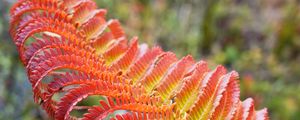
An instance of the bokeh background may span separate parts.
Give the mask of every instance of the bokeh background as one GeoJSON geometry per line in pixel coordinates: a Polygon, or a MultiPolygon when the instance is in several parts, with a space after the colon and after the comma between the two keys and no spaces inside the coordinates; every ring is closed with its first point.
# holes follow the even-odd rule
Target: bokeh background
{"type": "MultiPolygon", "coordinates": [[[[140,43],[147,43],[153,46],[160,45],[166,51],[174,51],[180,57],[189,54],[193,55],[198,60],[207,60],[212,69],[219,64],[224,64],[228,69],[240,72],[241,95],[241,99],[248,97],[254,97],[256,104],[256,110],[267,106],[271,120],[299,120],[300,116],[300,0],[95,0],[100,7],[108,9],[108,18],[116,18],[120,20],[129,37],[140,36],[140,43]]],[[[9,8],[16,0],[0,0],[0,119],[19,120],[32,120],[49,119],[41,109],[33,102],[31,88],[22,65],[19,60],[17,51],[8,34],[9,8]]]]}

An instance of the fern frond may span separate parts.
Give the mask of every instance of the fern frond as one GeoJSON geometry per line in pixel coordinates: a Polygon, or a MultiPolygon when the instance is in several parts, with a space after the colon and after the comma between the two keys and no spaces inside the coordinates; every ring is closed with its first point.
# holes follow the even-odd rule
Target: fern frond
{"type": "Polygon", "coordinates": [[[106,20],[105,16],[107,11],[103,9],[98,9],[95,3],[90,0],[19,0],[11,9],[10,32],[20,54],[21,61],[25,65],[29,80],[32,86],[35,102],[39,102],[42,107],[48,114],[52,118],[60,120],[63,119],[79,119],[71,115],[71,111],[78,109],[88,109],[88,112],[83,115],[83,120],[96,119],[109,119],[109,115],[113,115],[110,119],[124,120],[131,119],[183,119],[204,120],[208,119],[217,120],[268,120],[267,110],[263,109],[255,112],[253,100],[250,98],[242,102],[239,99],[240,92],[238,82],[238,73],[234,71],[229,74],[223,66],[219,66],[213,70],[209,69],[207,63],[203,61],[195,62],[191,56],[186,56],[179,60],[173,52],[165,52],[158,47],[149,48],[147,45],[138,43],[138,37],[128,39],[118,20],[106,20]],[[99,98],[99,105],[89,106],[78,106],[78,103],[94,95],[102,96],[105,100],[99,98]],[[122,111],[115,115],[115,111],[122,111]]]}

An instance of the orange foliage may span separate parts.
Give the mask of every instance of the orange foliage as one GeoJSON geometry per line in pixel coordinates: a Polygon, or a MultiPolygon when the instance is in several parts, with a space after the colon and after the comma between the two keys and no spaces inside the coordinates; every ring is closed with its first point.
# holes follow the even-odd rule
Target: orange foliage
{"type": "Polygon", "coordinates": [[[249,120],[267,120],[268,118],[266,109],[255,111],[252,98],[243,102],[239,100],[239,96],[240,92],[238,82],[238,73],[234,71],[228,73],[222,65],[213,70],[209,70],[205,61],[195,62],[191,56],[187,56],[179,60],[174,53],[162,51],[159,47],[150,48],[144,44],[139,45],[136,36],[129,41],[117,20],[112,20],[106,21],[105,16],[106,10],[98,9],[95,3],[89,0],[20,0],[12,7],[10,12],[11,16],[11,26],[10,33],[20,53],[20,57],[26,68],[29,79],[33,89],[35,102],[39,102],[50,117],[60,120],[65,119],[78,119],[70,115],[71,111],[80,106],[76,105],[81,101],[92,95],[104,96],[105,100],[99,100],[100,105],[90,106],[84,107],[89,111],[83,115],[83,119],[103,119],[119,110],[125,110],[125,112],[119,113],[110,119],[183,119],[204,120],[208,119],[249,120]]]}

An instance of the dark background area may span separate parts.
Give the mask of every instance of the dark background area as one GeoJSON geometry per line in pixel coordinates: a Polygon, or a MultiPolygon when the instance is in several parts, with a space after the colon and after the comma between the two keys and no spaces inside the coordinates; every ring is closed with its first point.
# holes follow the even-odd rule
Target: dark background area
{"type": "MultiPolygon", "coordinates": [[[[240,73],[241,95],[242,101],[248,97],[254,97],[256,104],[256,110],[267,106],[271,120],[297,120],[300,116],[300,26],[300,0],[96,0],[100,8],[104,8],[108,9],[108,13],[107,18],[115,18],[120,20],[125,30],[129,37],[139,36],[141,43],[146,43],[152,46],[157,45],[161,46],[165,51],[173,51],[180,57],[190,54],[194,56],[197,60],[207,60],[212,69],[219,64],[226,66],[229,70],[235,70],[240,73]]],[[[18,53],[8,33],[9,9],[15,0],[0,0],[0,119],[29,120],[47,119],[47,117],[37,104],[33,103],[32,96],[31,87],[27,79],[24,69],[19,60],[18,53]]]]}

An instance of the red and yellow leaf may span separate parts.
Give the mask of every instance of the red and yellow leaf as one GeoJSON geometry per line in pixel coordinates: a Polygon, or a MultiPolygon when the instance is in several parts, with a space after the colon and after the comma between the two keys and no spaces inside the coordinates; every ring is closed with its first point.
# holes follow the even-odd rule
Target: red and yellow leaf
{"type": "Polygon", "coordinates": [[[129,41],[118,20],[105,20],[106,10],[97,8],[96,4],[91,0],[19,0],[11,9],[10,33],[20,53],[21,60],[25,66],[32,87],[35,102],[39,102],[43,109],[47,112],[50,117],[60,120],[65,119],[78,119],[77,117],[70,115],[70,112],[79,108],[88,110],[83,119],[113,119],[121,120],[144,119],[183,119],[204,120],[208,119],[217,120],[268,120],[267,110],[263,109],[255,112],[253,99],[248,99],[243,102],[239,101],[239,95],[238,74],[235,72],[226,73],[226,69],[219,65],[215,70],[210,71],[206,62],[202,61],[196,63],[190,55],[179,60],[173,52],[165,52],[158,47],[148,48],[147,44],[139,44],[136,37],[129,41]],[[92,95],[100,95],[108,100],[100,100],[100,106],[78,106],[77,103],[92,95]],[[119,110],[125,111],[110,118],[107,116],[119,110]],[[52,97],[56,95],[60,97],[52,97]]]}

